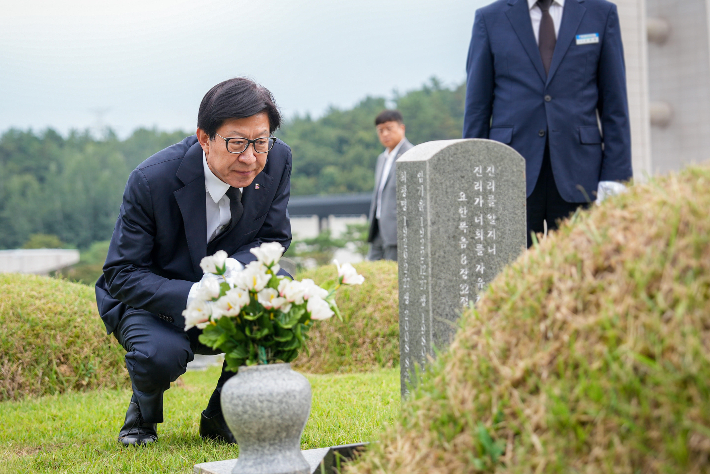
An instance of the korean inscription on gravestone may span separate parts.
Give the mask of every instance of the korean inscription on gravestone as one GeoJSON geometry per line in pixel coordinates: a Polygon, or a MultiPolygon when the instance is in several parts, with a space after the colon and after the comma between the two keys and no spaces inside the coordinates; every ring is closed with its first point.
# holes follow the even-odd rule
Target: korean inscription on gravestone
{"type": "Polygon", "coordinates": [[[411,380],[415,365],[424,367],[434,348],[446,348],[453,338],[462,309],[477,301],[486,286],[506,264],[515,259],[525,247],[526,237],[524,160],[517,152],[503,144],[487,140],[450,140],[424,143],[410,150],[397,161],[398,197],[398,247],[400,306],[400,353],[403,395],[407,395],[407,385],[411,380]]]}

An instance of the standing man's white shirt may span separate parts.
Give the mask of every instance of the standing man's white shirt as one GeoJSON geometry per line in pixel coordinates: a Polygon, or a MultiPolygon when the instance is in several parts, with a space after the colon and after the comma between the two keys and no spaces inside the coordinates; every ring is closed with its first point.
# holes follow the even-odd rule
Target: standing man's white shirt
{"type": "MultiPolygon", "coordinates": [[[[528,0],[528,3],[533,30],[535,36],[536,42],[539,46],[539,32],[542,15],[542,11],[537,4],[537,0],[528,0]]],[[[549,11],[553,21],[556,37],[558,37],[562,18],[565,0],[554,0],[551,5],[549,11]]]]}
{"type": "MultiPolygon", "coordinates": [[[[382,193],[388,176],[394,161],[401,146],[404,142],[406,138],[402,138],[400,141],[392,150],[388,155],[383,166],[382,172],[380,176],[380,181],[378,184],[377,202],[376,211],[376,218],[380,220],[381,212],[381,205],[382,193]]],[[[385,154],[387,151],[385,149],[385,154]]]]}

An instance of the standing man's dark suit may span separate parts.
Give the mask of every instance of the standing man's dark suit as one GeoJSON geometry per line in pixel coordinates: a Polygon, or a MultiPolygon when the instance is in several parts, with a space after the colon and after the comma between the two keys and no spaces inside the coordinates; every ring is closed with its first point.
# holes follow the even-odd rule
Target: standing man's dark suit
{"type": "MultiPolygon", "coordinates": [[[[220,250],[245,265],[256,258],[248,251],[265,242],[277,242],[288,248],[291,241],[290,223],[287,211],[292,163],[290,147],[278,140],[261,141],[273,145],[270,150],[257,152],[257,143],[248,143],[243,151],[244,138],[268,137],[280,124],[280,116],[269,91],[245,78],[236,78],[217,85],[204,97],[198,117],[198,134],[159,152],[140,164],[129,176],[101,278],[96,283],[96,296],[99,313],[107,329],[126,350],[126,364],[132,383],[133,395],[119,439],[122,444],[147,444],[157,440],[157,423],[163,422],[163,393],[185,370],[195,353],[214,353],[197,341],[202,330],[193,328],[186,332],[183,313],[192,285],[203,277],[201,259],[220,250]],[[230,210],[229,219],[210,235],[214,236],[208,244],[208,211],[212,213],[206,180],[207,165],[215,180],[220,179],[226,189],[224,207],[216,211],[227,218],[226,209],[230,210]],[[239,150],[230,149],[236,139],[239,150]]],[[[219,397],[222,385],[234,374],[224,369],[200,422],[200,433],[203,437],[235,442],[222,416],[219,397]]]]}
{"type": "Polygon", "coordinates": [[[547,220],[548,228],[554,228],[554,221],[580,205],[594,199],[600,182],[626,181],[632,177],[630,145],[630,135],[622,41],[616,5],[605,0],[557,0],[563,11],[552,58],[546,73],[531,22],[531,8],[541,8],[525,0],[499,0],[476,11],[467,64],[468,74],[463,138],[488,138],[510,145],[525,158],[528,202],[528,229],[537,232],[542,231],[542,220],[547,220]]]}

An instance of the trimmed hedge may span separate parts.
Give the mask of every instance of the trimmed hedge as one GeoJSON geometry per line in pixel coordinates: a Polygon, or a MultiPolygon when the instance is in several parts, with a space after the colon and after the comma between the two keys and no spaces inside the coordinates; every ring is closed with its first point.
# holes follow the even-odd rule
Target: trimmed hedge
{"type": "Polygon", "coordinates": [[[691,167],[677,174],[632,187],[629,192],[577,215],[503,271],[491,285],[474,311],[467,311],[451,349],[438,360],[403,409],[402,421],[382,436],[360,460],[348,466],[347,473],[629,473],[710,473],[710,208],[710,167],[691,167]]]}
{"type": "MultiPolygon", "coordinates": [[[[0,274],[0,395],[0,401],[78,390],[130,386],[124,362],[125,353],[112,335],[106,335],[96,307],[93,287],[52,278],[28,275],[0,274]]],[[[339,306],[346,322],[334,318],[314,325],[309,334],[309,355],[303,352],[293,364],[300,371],[317,373],[362,371],[379,367],[397,367],[399,360],[399,341],[397,303],[397,266],[391,262],[366,262],[356,266],[367,278],[362,286],[344,287],[338,294],[339,306]]],[[[337,277],[335,266],[331,265],[301,274],[298,278],[312,278],[319,284],[337,277]]]]}
{"type": "Polygon", "coordinates": [[[124,351],[111,336],[107,336],[97,311],[92,287],[52,278],[30,275],[0,274],[0,378],[0,400],[16,400],[28,395],[36,396],[59,393],[71,390],[84,390],[108,387],[129,387],[128,377],[123,360],[124,351]]]}
{"type": "MultiPolygon", "coordinates": [[[[364,262],[353,266],[366,278],[362,285],[342,286],[335,297],[343,317],[343,322],[335,316],[328,320],[315,323],[309,332],[309,341],[307,345],[310,355],[303,351],[292,364],[295,369],[311,373],[358,372],[384,367],[399,367],[399,327],[397,263],[388,261],[364,262]]],[[[297,274],[297,279],[312,278],[318,285],[337,279],[337,270],[334,264],[297,274]]]]}

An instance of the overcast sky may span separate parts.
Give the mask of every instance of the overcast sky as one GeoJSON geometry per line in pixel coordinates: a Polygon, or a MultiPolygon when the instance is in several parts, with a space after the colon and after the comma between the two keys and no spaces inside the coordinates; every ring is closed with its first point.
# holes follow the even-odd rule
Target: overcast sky
{"type": "Polygon", "coordinates": [[[194,130],[199,102],[210,86],[230,77],[245,74],[270,89],[286,116],[308,113],[319,117],[330,105],[347,109],[368,95],[391,97],[394,89],[402,93],[417,88],[434,75],[450,87],[465,80],[465,62],[475,10],[491,0],[363,0],[338,2],[317,0],[99,0],[41,0],[28,3],[11,0],[0,0],[0,132],[13,128],[41,130],[49,126],[64,134],[71,128],[86,129],[102,121],[124,137],[138,127],[156,127],[162,130],[194,130]]]}

